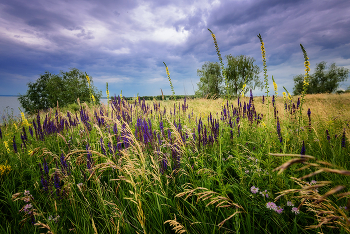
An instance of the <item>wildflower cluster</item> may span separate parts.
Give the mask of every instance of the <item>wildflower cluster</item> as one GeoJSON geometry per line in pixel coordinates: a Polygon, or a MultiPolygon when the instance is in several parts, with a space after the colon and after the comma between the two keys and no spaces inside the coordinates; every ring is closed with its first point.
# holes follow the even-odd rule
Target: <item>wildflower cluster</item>
{"type": "Polygon", "coordinates": [[[4,145],[7,152],[8,153],[10,153],[11,152],[7,141],[4,141],[4,145]]]}
{"type": "Polygon", "coordinates": [[[0,164],[0,178],[3,176],[7,175],[11,170],[11,166],[9,165],[7,165],[7,161],[6,160],[5,164],[0,164]]]}
{"type": "Polygon", "coordinates": [[[26,190],[22,193],[17,193],[12,196],[12,200],[14,201],[21,200],[25,202],[25,204],[19,211],[21,214],[22,212],[24,216],[24,220],[21,222],[29,220],[33,226],[36,222],[35,221],[35,215],[37,215],[36,210],[33,205],[32,202],[34,201],[34,197],[31,195],[29,190],[26,190]]]}
{"type": "MultiPolygon", "coordinates": [[[[267,202],[266,204],[266,208],[270,210],[272,210],[278,213],[279,214],[281,214],[284,210],[282,206],[277,206],[275,202],[267,202]]],[[[269,198],[269,196],[267,190],[259,192],[259,191],[259,188],[254,186],[252,186],[250,190],[251,190],[251,193],[255,194],[259,193],[264,198],[269,198]]],[[[291,201],[287,201],[286,205],[293,208],[290,209],[292,210],[290,211],[296,215],[300,213],[299,209],[296,207],[294,207],[294,205],[291,201]]]]}
{"type": "Polygon", "coordinates": [[[283,208],[281,206],[277,206],[274,202],[268,202],[266,205],[267,208],[271,210],[273,210],[279,214],[281,214],[283,212],[283,208]]]}

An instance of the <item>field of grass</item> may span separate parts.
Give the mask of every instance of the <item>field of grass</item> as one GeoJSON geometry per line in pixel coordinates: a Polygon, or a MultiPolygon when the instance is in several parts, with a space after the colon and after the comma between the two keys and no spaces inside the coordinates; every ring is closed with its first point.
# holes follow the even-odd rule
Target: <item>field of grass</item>
{"type": "Polygon", "coordinates": [[[78,111],[53,109],[35,116],[14,120],[10,118],[0,127],[0,233],[258,233],[348,233],[350,225],[349,218],[349,187],[350,151],[349,146],[350,94],[306,95],[301,113],[297,96],[285,100],[280,96],[273,102],[272,98],[250,96],[229,101],[222,99],[211,100],[201,99],[154,102],[137,100],[132,103],[118,97],[112,102],[110,107],[81,104],[78,111]]]}

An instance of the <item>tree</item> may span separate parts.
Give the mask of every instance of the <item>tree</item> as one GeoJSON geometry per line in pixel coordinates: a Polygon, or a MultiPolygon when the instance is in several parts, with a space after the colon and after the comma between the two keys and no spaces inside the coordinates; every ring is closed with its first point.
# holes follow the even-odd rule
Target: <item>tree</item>
{"type": "MultiPolygon", "coordinates": [[[[347,81],[349,73],[349,69],[341,67],[337,67],[334,62],[331,66],[327,68],[326,62],[322,62],[317,64],[316,69],[314,74],[310,75],[309,85],[306,92],[307,94],[326,93],[331,93],[335,91],[338,87],[340,82],[347,81]],[[329,69],[326,71],[324,70],[329,69]]],[[[294,86],[293,91],[294,95],[298,95],[302,93],[303,89],[304,81],[304,76],[301,74],[294,77],[294,86]]]]}
{"type": "Polygon", "coordinates": [[[237,96],[238,92],[242,89],[244,84],[246,84],[247,89],[249,88],[253,89],[258,88],[263,88],[263,82],[259,79],[258,75],[260,72],[260,68],[256,65],[254,65],[255,59],[249,56],[241,55],[235,57],[231,55],[226,55],[227,63],[226,71],[227,77],[229,94],[237,96]]]}
{"type": "Polygon", "coordinates": [[[223,78],[221,74],[221,69],[219,63],[215,62],[216,63],[210,62],[206,62],[206,63],[202,65],[202,69],[197,69],[197,75],[200,76],[200,82],[196,84],[198,85],[198,89],[195,93],[196,96],[204,97],[211,96],[218,96],[222,93],[222,89],[221,84],[223,80],[223,78]]]}
{"type": "Polygon", "coordinates": [[[97,88],[93,86],[91,77],[90,76],[91,92],[86,77],[87,74],[82,72],[75,68],[74,68],[67,72],[61,71],[58,75],[52,74],[46,71],[42,76],[33,83],[32,82],[28,83],[28,89],[26,94],[18,96],[19,101],[27,113],[34,113],[39,110],[43,110],[57,106],[57,101],[61,107],[77,102],[78,97],[83,102],[89,102],[91,99],[90,93],[95,97],[96,103],[99,103],[102,95],[102,91],[97,91],[97,88]]]}

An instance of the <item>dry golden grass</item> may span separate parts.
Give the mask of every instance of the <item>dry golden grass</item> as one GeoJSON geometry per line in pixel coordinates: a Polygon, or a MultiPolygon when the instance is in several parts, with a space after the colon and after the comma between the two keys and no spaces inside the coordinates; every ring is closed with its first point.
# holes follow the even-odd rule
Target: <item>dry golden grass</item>
{"type": "MultiPolygon", "coordinates": [[[[311,110],[313,119],[330,121],[334,119],[343,120],[350,120],[350,93],[345,93],[343,94],[310,94],[305,96],[305,102],[303,108],[303,114],[305,117],[309,107],[311,110]]],[[[188,113],[194,112],[194,115],[208,116],[211,113],[214,117],[218,112],[219,116],[223,105],[226,104],[226,99],[220,98],[215,100],[209,99],[187,99],[186,102],[189,106],[188,113]]],[[[265,100],[265,104],[262,104],[262,97],[257,95],[254,99],[255,107],[258,113],[266,114],[266,98],[265,100]]],[[[280,115],[284,113],[284,102],[283,97],[279,96],[276,100],[276,105],[280,115]]],[[[171,107],[173,113],[174,101],[157,101],[161,103],[161,111],[165,106],[168,112],[171,107]]],[[[239,97],[243,105],[244,102],[249,103],[249,97],[239,97]]],[[[176,100],[177,106],[176,112],[178,112],[178,104],[183,105],[183,99],[179,100],[176,100]]],[[[228,102],[237,108],[237,99],[228,102]]],[[[292,100],[295,105],[299,96],[293,96],[292,100]]],[[[270,114],[273,114],[273,110],[271,102],[272,97],[270,97],[270,114]]],[[[154,102],[152,101],[145,101],[150,105],[154,102]]]]}

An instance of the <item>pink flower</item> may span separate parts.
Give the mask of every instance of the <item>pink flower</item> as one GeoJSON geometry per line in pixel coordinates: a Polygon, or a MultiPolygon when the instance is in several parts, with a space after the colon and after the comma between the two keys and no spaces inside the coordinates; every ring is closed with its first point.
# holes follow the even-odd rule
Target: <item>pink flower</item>
{"type": "Polygon", "coordinates": [[[276,205],[274,202],[268,202],[266,205],[267,208],[271,210],[275,210],[277,206],[276,205]]]}
{"type": "Polygon", "coordinates": [[[298,214],[300,213],[299,209],[297,207],[293,207],[292,210],[293,213],[298,214]]]}
{"type": "Polygon", "coordinates": [[[287,201],[287,206],[294,206],[294,205],[291,201],[287,201]]]}
{"type": "Polygon", "coordinates": [[[279,205],[278,207],[276,207],[275,211],[279,214],[281,214],[283,211],[283,207],[282,209],[279,205]]]}
{"type": "Polygon", "coordinates": [[[254,186],[251,187],[251,192],[254,194],[256,194],[258,191],[260,189],[254,186]]]}
{"type": "Polygon", "coordinates": [[[266,189],[264,192],[260,192],[260,193],[264,198],[266,196],[268,199],[268,194],[266,189]]]}

